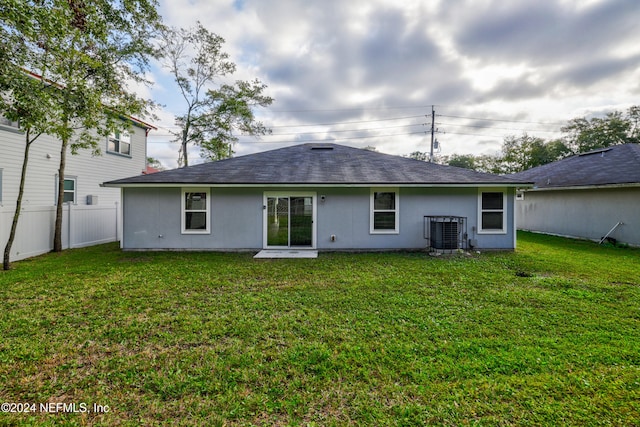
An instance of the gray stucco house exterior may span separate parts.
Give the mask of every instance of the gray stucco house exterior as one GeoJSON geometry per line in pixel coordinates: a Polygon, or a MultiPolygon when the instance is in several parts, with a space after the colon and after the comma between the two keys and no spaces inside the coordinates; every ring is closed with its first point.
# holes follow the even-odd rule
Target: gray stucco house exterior
{"type": "Polygon", "coordinates": [[[121,246],[126,250],[165,249],[174,250],[219,250],[223,251],[277,249],[353,250],[440,249],[489,249],[512,250],[516,244],[514,205],[516,188],[525,185],[520,180],[334,144],[304,144],[147,175],[106,182],[105,186],[122,188],[123,222],[124,231],[121,246]]]}
{"type": "Polygon", "coordinates": [[[512,175],[509,177],[535,182],[534,186],[521,192],[516,203],[516,213],[519,228],[534,231],[599,241],[608,234],[620,242],[635,246],[640,246],[640,144],[622,144],[608,147],[577,155],[555,162],[512,175]]]}

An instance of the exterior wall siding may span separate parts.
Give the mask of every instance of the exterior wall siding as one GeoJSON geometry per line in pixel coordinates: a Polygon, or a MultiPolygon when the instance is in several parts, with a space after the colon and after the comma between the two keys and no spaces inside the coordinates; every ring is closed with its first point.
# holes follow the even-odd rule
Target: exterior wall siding
{"type": "Polygon", "coordinates": [[[624,222],[610,236],[621,242],[640,247],[640,187],[623,188],[595,189],[551,191],[533,191],[525,192],[524,199],[516,202],[518,228],[527,230],[593,240],[599,240],[603,237],[619,222],[624,222]]]}
{"type": "Polygon", "coordinates": [[[211,234],[181,234],[181,188],[154,188],[150,189],[132,188],[124,188],[123,193],[124,233],[123,249],[233,249],[237,250],[262,248],[262,192],[243,190],[215,189],[211,194],[211,234]]]}
{"type": "MultiPolygon", "coordinates": [[[[134,127],[131,132],[131,157],[107,152],[107,139],[100,141],[99,145],[102,155],[93,156],[91,150],[81,150],[75,155],[67,153],[67,162],[64,176],[77,178],[77,205],[86,205],[87,195],[98,195],[98,205],[111,206],[120,201],[120,191],[116,188],[104,188],[99,185],[106,181],[138,175],[146,169],[146,138],[144,129],[134,127]]],[[[60,141],[44,134],[31,145],[23,206],[50,206],[55,204],[56,182],[60,156],[60,141]]],[[[0,169],[2,169],[2,205],[6,207],[14,206],[17,198],[24,151],[24,134],[0,126],[0,169]]]]}
{"type": "MultiPolygon", "coordinates": [[[[370,188],[295,188],[288,189],[293,192],[316,192],[317,216],[316,220],[317,234],[316,248],[320,250],[363,250],[422,249],[426,247],[424,236],[424,215],[447,215],[468,217],[468,237],[477,240],[479,249],[513,249],[515,243],[513,216],[514,189],[508,189],[506,214],[508,218],[506,234],[478,234],[478,188],[399,188],[399,213],[400,217],[399,234],[370,234],[370,188]]],[[[203,235],[181,234],[181,188],[123,188],[124,230],[123,249],[241,250],[258,250],[263,248],[264,193],[270,191],[286,193],[287,189],[279,188],[223,188],[213,187],[210,196],[211,233],[203,235]]]]}

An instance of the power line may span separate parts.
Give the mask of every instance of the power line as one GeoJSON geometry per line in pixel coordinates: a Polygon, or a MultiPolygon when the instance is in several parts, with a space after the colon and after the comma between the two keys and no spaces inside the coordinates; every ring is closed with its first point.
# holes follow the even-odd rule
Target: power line
{"type": "MultiPolygon", "coordinates": [[[[402,128],[419,126],[423,126],[426,124],[420,123],[419,124],[399,125],[395,126],[391,126],[372,128],[357,129],[341,130],[332,130],[312,132],[304,132],[304,134],[316,134],[333,133],[356,132],[364,132],[376,130],[392,129],[397,128],[402,128]]],[[[301,132],[295,132],[293,133],[283,133],[269,134],[264,136],[282,136],[299,135],[301,132]]]]}
{"type": "Polygon", "coordinates": [[[367,111],[386,110],[409,109],[420,109],[431,108],[431,105],[418,105],[416,106],[407,106],[385,107],[354,108],[334,109],[311,109],[289,110],[276,110],[270,109],[269,111],[277,113],[295,113],[318,112],[329,112],[352,111],[367,111]]]}
{"type": "Polygon", "coordinates": [[[503,138],[506,136],[504,135],[498,135],[478,134],[468,133],[456,132],[452,132],[446,131],[448,132],[441,132],[441,134],[445,134],[446,135],[450,134],[453,135],[474,136],[482,137],[497,138],[503,138]]]}
{"type": "Polygon", "coordinates": [[[449,123],[436,122],[436,124],[441,125],[448,126],[463,127],[467,127],[485,129],[489,129],[504,130],[513,131],[536,132],[557,133],[561,131],[555,130],[533,130],[529,129],[507,128],[495,127],[491,126],[473,125],[464,125],[449,123]]]}
{"type": "MultiPolygon", "coordinates": [[[[164,141],[157,141],[149,140],[148,138],[147,142],[150,143],[172,143],[177,142],[176,140],[164,141]]],[[[154,134],[153,137],[163,137],[161,138],[170,137],[174,135],[166,135],[162,134],[158,135],[154,134]]]]}
{"type": "MultiPolygon", "coordinates": [[[[417,124],[400,125],[380,127],[370,128],[351,129],[341,130],[331,130],[308,132],[296,132],[268,134],[264,135],[260,135],[260,137],[281,136],[310,135],[315,134],[330,134],[335,133],[358,132],[366,132],[380,130],[393,129],[404,128],[408,128],[420,126],[425,126],[425,123],[415,123],[417,124]]],[[[166,134],[161,134],[155,133],[151,136],[158,137],[175,137],[175,135],[170,133],[166,134]]]]}
{"type": "Polygon", "coordinates": [[[373,122],[386,121],[403,120],[415,118],[419,118],[426,117],[423,115],[418,115],[414,116],[410,116],[389,118],[355,121],[340,122],[326,123],[309,124],[287,125],[274,125],[269,128],[276,128],[299,127],[322,126],[327,126],[348,124],[371,123],[373,122]]]}
{"type": "Polygon", "coordinates": [[[437,114],[438,117],[457,118],[470,120],[491,121],[499,122],[516,123],[530,124],[547,125],[563,125],[566,123],[554,122],[543,122],[521,121],[516,120],[496,119],[481,118],[473,117],[458,116],[452,115],[447,115],[437,114]]]}
{"type": "MultiPolygon", "coordinates": [[[[364,120],[320,123],[309,123],[290,125],[271,125],[271,129],[298,128],[330,126],[339,126],[344,125],[395,121],[429,117],[426,115],[413,115],[409,116],[394,117],[364,120]]],[[[333,129],[309,132],[290,132],[262,135],[267,137],[326,134],[331,134],[351,132],[369,132],[388,129],[407,128],[428,125],[425,123],[414,123],[414,124],[383,126],[359,129],[333,129]]],[[[414,132],[379,135],[358,136],[326,139],[303,139],[287,141],[246,140],[242,143],[289,143],[361,139],[414,135],[428,133],[429,132],[414,132]]],[[[537,133],[541,132],[548,133],[558,133],[558,130],[537,130],[517,128],[508,128],[476,124],[461,124],[437,122],[436,125],[482,129],[537,133]]],[[[434,116],[456,119],[509,123],[516,123],[542,125],[562,125],[562,123],[542,122],[484,118],[456,115],[436,114],[434,116]]],[[[319,109],[275,111],[276,112],[307,112],[330,111],[354,111],[383,110],[416,108],[434,108],[430,106],[411,106],[346,109],[319,109]]],[[[505,135],[492,135],[464,132],[453,132],[434,129],[434,133],[495,138],[504,138],[505,135]]],[[[153,135],[157,137],[175,137],[175,133],[170,128],[179,130],[180,126],[157,126],[170,134],[153,135]]],[[[160,144],[163,141],[148,141],[160,144]]]]}
{"type": "Polygon", "coordinates": [[[328,142],[340,140],[368,139],[390,137],[415,135],[420,134],[424,135],[426,132],[411,132],[407,133],[390,134],[368,136],[348,137],[337,138],[321,139],[307,139],[284,141],[273,141],[253,140],[239,141],[239,143],[258,143],[277,144],[292,143],[315,142],[328,142]]]}

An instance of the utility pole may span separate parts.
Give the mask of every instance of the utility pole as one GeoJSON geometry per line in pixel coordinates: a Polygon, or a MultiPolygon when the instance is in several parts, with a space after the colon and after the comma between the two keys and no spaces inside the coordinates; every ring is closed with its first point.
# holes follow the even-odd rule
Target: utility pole
{"type": "Polygon", "coordinates": [[[434,154],[434,145],[435,125],[435,112],[434,105],[432,105],[431,120],[431,138],[430,153],[429,162],[433,162],[434,154]]]}

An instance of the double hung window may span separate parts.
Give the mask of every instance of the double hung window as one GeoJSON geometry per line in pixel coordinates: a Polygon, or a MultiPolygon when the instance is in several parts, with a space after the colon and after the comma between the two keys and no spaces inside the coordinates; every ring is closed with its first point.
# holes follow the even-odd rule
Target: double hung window
{"type": "MultiPolygon", "coordinates": [[[[73,177],[65,177],[63,187],[63,203],[68,203],[77,204],[77,178],[72,176],[73,177]]],[[[56,205],[58,200],[58,176],[56,175],[55,183],[54,187],[55,191],[55,197],[56,205]]]]}
{"type": "Polygon", "coordinates": [[[108,139],[108,145],[107,150],[108,152],[121,154],[129,156],[131,155],[131,135],[127,132],[117,132],[111,134],[108,139]]]}
{"type": "Polygon", "coordinates": [[[182,191],[182,234],[206,234],[210,233],[210,191],[201,189],[186,189],[182,191]]]}
{"type": "Polygon", "coordinates": [[[76,201],[76,178],[65,178],[64,183],[64,197],[63,202],[65,203],[69,202],[74,204],[76,201]]]}
{"type": "Polygon", "coordinates": [[[479,198],[479,233],[506,233],[506,193],[503,191],[480,191],[479,198]]]}
{"type": "Polygon", "coordinates": [[[399,231],[398,192],[397,188],[374,189],[371,190],[370,207],[370,232],[373,234],[397,234],[399,231]]]}

